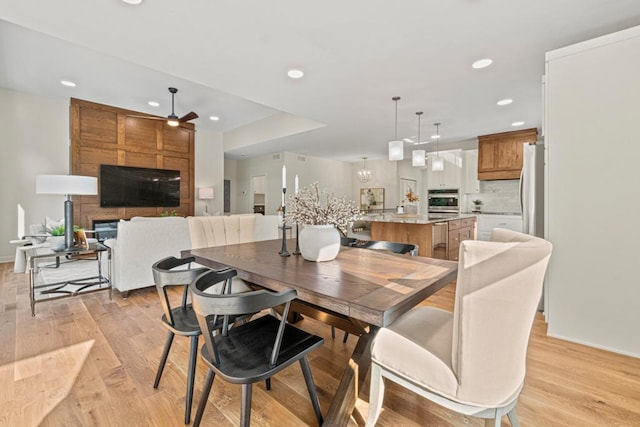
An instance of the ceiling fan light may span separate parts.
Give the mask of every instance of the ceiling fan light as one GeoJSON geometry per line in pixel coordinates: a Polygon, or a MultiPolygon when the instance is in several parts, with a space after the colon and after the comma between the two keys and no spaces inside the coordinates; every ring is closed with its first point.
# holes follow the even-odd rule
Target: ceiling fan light
{"type": "Polygon", "coordinates": [[[170,126],[175,127],[179,126],[179,122],[178,119],[174,118],[170,118],[167,120],[167,124],[170,126]]]}
{"type": "Polygon", "coordinates": [[[425,150],[413,150],[412,153],[412,166],[417,167],[421,166],[425,166],[425,150]]]}
{"type": "Polygon", "coordinates": [[[392,161],[403,160],[403,141],[399,140],[395,140],[397,141],[391,141],[387,144],[389,145],[388,154],[389,160],[392,161]]]}

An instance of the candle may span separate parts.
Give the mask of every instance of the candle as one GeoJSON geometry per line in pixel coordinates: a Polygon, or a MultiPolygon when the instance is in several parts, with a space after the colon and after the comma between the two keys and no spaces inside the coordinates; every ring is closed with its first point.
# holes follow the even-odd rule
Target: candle
{"type": "Polygon", "coordinates": [[[282,188],[285,189],[286,189],[286,166],[283,165],[282,170],[282,188]]]}
{"type": "Polygon", "coordinates": [[[299,189],[299,181],[298,176],[296,173],[294,184],[295,194],[297,194],[299,189]]]}

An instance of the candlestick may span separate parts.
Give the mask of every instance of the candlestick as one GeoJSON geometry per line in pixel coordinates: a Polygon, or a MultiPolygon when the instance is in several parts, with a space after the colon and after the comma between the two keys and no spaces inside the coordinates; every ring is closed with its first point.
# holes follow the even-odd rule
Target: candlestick
{"type": "Polygon", "coordinates": [[[300,249],[299,246],[299,241],[298,236],[299,232],[298,227],[298,223],[296,223],[296,245],[295,249],[293,253],[295,255],[301,255],[300,249]]]}
{"type": "MultiPolygon", "coordinates": [[[[283,190],[283,194],[282,217],[283,218],[282,225],[282,245],[280,253],[279,251],[280,256],[285,257],[291,256],[287,249],[286,244],[286,218],[285,211],[286,211],[284,202],[286,190],[286,187],[283,187],[282,192],[283,190]]],[[[283,179],[284,177],[284,166],[283,168],[283,179]]]]}

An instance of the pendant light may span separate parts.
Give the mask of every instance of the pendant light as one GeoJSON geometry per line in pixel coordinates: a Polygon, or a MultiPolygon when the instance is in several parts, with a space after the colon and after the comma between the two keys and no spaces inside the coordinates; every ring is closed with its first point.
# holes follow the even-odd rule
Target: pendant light
{"type": "MultiPolygon", "coordinates": [[[[412,150],[412,166],[416,167],[425,166],[425,150],[419,149],[421,150],[412,150]]],[[[417,141],[418,145],[421,141],[420,138],[420,130],[421,116],[424,112],[415,112],[418,117],[418,139],[417,141]]]]}
{"type": "Polygon", "coordinates": [[[436,127],[436,134],[431,138],[436,139],[436,156],[433,160],[432,165],[432,171],[443,171],[444,169],[444,161],[443,159],[439,157],[438,147],[440,136],[439,131],[439,127],[441,123],[433,123],[436,127]]]}
{"type": "Polygon", "coordinates": [[[359,179],[362,183],[366,183],[367,182],[371,179],[372,175],[372,171],[366,168],[366,161],[367,157],[363,157],[363,168],[359,170],[357,172],[359,179]]]}
{"type": "Polygon", "coordinates": [[[401,99],[401,98],[397,96],[392,98],[395,103],[395,140],[388,142],[388,156],[390,161],[403,160],[403,141],[398,140],[397,133],[397,101],[401,99]]]}

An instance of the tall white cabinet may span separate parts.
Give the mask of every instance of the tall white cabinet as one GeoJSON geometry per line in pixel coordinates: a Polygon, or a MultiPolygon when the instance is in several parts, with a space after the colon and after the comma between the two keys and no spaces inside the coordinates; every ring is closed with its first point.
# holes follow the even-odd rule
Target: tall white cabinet
{"type": "Polygon", "coordinates": [[[545,143],[547,148],[546,205],[545,220],[547,237],[554,245],[548,272],[546,306],[549,335],[640,357],[640,340],[637,329],[640,324],[640,270],[638,266],[640,226],[621,226],[620,221],[611,219],[611,206],[622,206],[626,212],[637,212],[640,208],[637,186],[640,151],[640,30],[640,26],[546,53],[545,118],[545,143]]]}
{"type": "Polygon", "coordinates": [[[435,153],[429,153],[427,156],[427,164],[428,168],[427,177],[427,183],[428,189],[459,189],[461,185],[462,169],[462,150],[448,150],[435,153]],[[433,160],[438,157],[444,160],[444,169],[441,171],[433,171],[432,166],[433,160]]]}

